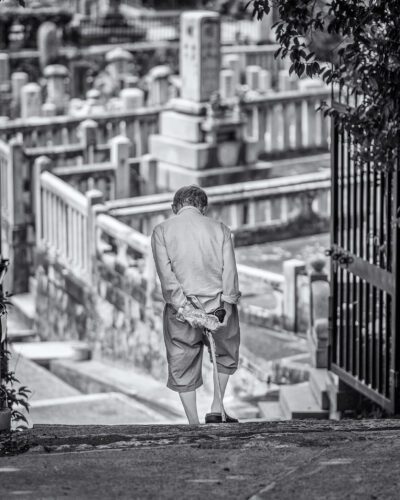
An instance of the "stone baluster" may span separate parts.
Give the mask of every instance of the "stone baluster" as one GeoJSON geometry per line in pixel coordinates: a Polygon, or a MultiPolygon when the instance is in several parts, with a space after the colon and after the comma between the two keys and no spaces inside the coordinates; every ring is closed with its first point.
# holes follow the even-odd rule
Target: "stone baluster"
{"type": "Polygon", "coordinates": [[[320,146],[323,147],[329,147],[330,141],[330,123],[331,125],[330,119],[328,116],[324,116],[324,114],[322,110],[316,112],[320,126],[320,146]]]}
{"type": "Polygon", "coordinates": [[[302,101],[296,101],[294,105],[294,124],[295,128],[294,147],[297,150],[301,150],[303,147],[303,134],[304,126],[302,116],[302,101]]]}
{"type": "Polygon", "coordinates": [[[284,223],[288,221],[289,217],[289,201],[287,196],[286,195],[283,195],[282,199],[281,197],[281,214],[280,221],[284,223]]]}
{"type": "Polygon", "coordinates": [[[41,248],[43,240],[47,240],[48,236],[47,217],[47,208],[46,204],[47,200],[44,199],[45,195],[41,188],[41,174],[43,171],[50,170],[51,166],[51,160],[45,156],[41,156],[35,159],[33,170],[33,182],[34,186],[33,193],[33,207],[35,219],[36,243],[36,247],[41,248]]]}
{"type": "Polygon", "coordinates": [[[258,107],[255,105],[250,109],[248,117],[247,130],[246,138],[248,141],[252,141],[257,142],[259,139],[259,111],[258,107]]]}
{"type": "Polygon", "coordinates": [[[298,300],[297,293],[297,278],[299,274],[304,273],[306,266],[305,262],[295,259],[291,259],[283,262],[284,286],[283,309],[283,318],[284,328],[289,331],[296,332],[297,330],[297,304],[298,300]]]}
{"type": "Polygon", "coordinates": [[[74,255],[73,257],[73,240],[74,236],[73,231],[74,230],[72,222],[73,216],[73,211],[72,207],[68,204],[67,211],[67,236],[68,242],[67,261],[69,266],[72,267],[74,255]]]}
{"type": "Polygon", "coordinates": [[[284,151],[290,151],[292,144],[291,130],[293,122],[294,116],[292,103],[287,102],[282,105],[283,110],[282,117],[283,127],[282,134],[283,138],[283,142],[282,146],[284,151]]]}
{"type": "Polygon", "coordinates": [[[256,223],[256,200],[252,199],[248,201],[247,210],[247,219],[246,224],[249,225],[255,225],[256,223]]]}
{"type": "Polygon", "coordinates": [[[115,168],[115,193],[116,199],[125,198],[130,197],[130,166],[128,162],[131,144],[130,140],[124,136],[117,136],[110,141],[111,155],[111,162],[115,168]]]}
{"type": "Polygon", "coordinates": [[[264,148],[265,152],[271,152],[273,148],[272,139],[272,131],[274,126],[273,119],[273,108],[269,105],[265,110],[265,119],[264,142],[264,148]]]}
{"type": "Polygon", "coordinates": [[[306,101],[307,117],[307,144],[310,148],[310,146],[314,146],[318,144],[317,139],[317,127],[316,129],[317,118],[315,101],[314,99],[310,99],[306,101]]]}
{"type": "MultiPolygon", "coordinates": [[[[51,211],[49,215],[50,216],[51,234],[51,246],[54,254],[58,254],[57,241],[57,230],[59,222],[57,216],[57,208],[56,210],[57,202],[57,195],[53,193],[51,193],[51,211]]],[[[78,230],[77,233],[79,235],[78,230]]]]}
{"type": "Polygon", "coordinates": [[[96,218],[98,209],[103,204],[104,198],[103,193],[98,190],[94,189],[86,192],[87,206],[87,216],[86,221],[87,225],[85,243],[85,263],[89,278],[94,286],[96,276],[95,267],[97,248],[97,239],[96,218]]]}
{"type": "Polygon", "coordinates": [[[272,117],[271,139],[272,151],[281,151],[283,148],[283,115],[282,104],[277,103],[273,105],[272,111],[273,119],[272,117]]]}
{"type": "Polygon", "coordinates": [[[230,224],[229,224],[232,230],[239,228],[243,223],[243,205],[242,205],[238,203],[233,203],[229,205],[230,220],[230,224]]]}

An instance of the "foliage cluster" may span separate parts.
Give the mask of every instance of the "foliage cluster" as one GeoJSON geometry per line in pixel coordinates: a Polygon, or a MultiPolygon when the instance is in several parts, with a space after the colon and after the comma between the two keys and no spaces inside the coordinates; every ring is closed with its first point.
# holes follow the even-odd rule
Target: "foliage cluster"
{"type": "MultiPolygon", "coordinates": [[[[29,411],[29,407],[28,398],[31,391],[25,386],[15,387],[19,384],[19,380],[15,377],[15,373],[9,369],[9,362],[11,354],[7,347],[6,339],[2,339],[0,346],[0,408],[9,408],[11,411],[11,417],[13,422],[18,425],[15,428],[20,429],[25,428],[27,424],[27,419],[20,409],[22,407],[29,411]]],[[[4,315],[7,310],[7,306],[10,305],[9,296],[3,293],[0,288],[0,316],[4,315]]]]}
{"type": "Polygon", "coordinates": [[[259,20],[274,8],[278,10],[280,20],[275,25],[277,41],[280,45],[275,56],[289,57],[292,63],[290,70],[298,75],[319,76],[328,84],[333,84],[333,88],[341,95],[344,106],[334,106],[324,103],[323,110],[325,114],[335,117],[339,128],[351,136],[353,158],[357,165],[371,164],[375,169],[392,170],[397,163],[400,132],[399,86],[400,82],[400,31],[398,26],[399,0],[250,0],[246,6],[252,9],[253,16],[259,20]],[[329,61],[321,62],[316,55],[313,44],[315,37],[322,34],[337,37],[338,42],[331,51],[329,61]]]}

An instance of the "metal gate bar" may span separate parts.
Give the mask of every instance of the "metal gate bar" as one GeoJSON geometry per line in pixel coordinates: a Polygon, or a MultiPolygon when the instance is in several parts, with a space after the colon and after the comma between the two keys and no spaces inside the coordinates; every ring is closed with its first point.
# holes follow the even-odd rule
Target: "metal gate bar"
{"type": "MultiPolygon", "coordinates": [[[[331,369],[344,381],[391,412],[400,410],[400,399],[398,386],[400,358],[400,315],[399,290],[400,282],[397,258],[400,253],[398,233],[399,229],[395,221],[399,198],[399,177],[391,171],[377,171],[371,163],[356,167],[353,157],[355,145],[348,133],[343,131],[334,121],[332,129],[332,234],[331,337],[331,369]]],[[[349,104],[349,92],[341,96],[349,104]]]]}

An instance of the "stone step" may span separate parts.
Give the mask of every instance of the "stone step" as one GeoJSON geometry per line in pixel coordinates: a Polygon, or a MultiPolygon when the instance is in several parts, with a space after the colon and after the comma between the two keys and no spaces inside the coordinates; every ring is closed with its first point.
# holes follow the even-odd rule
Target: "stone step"
{"type": "Polygon", "coordinates": [[[31,329],[21,330],[16,330],[9,328],[8,327],[7,333],[7,337],[10,342],[21,342],[38,341],[39,337],[36,331],[31,329]]]}
{"type": "Polygon", "coordinates": [[[49,366],[51,361],[59,359],[66,359],[78,361],[82,361],[90,359],[91,355],[91,351],[86,343],[79,341],[48,341],[44,342],[21,342],[12,344],[14,352],[23,356],[43,366],[49,366]]]}
{"type": "Polygon", "coordinates": [[[10,299],[12,306],[8,306],[8,314],[10,321],[14,322],[22,327],[20,328],[32,329],[34,325],[35,311],[35,306],[34,297],[32,293],[14,294],[10,299]]]}
{"type": "Polygon", "coordinates": [[[113,393],[89,394],[81,394],[74,396],[64,397],[35,401],[31,403],[30,411],[27,417],[30,425],[35,424],[94,425],[165,424],[169,423],[163,416],[152,410],[143,404],[121,394],[113,393]]]}
{"type": "MultiPolygon", "coordinates": [[[[50,371],[70,385],[84,393],[119,392],[140,402],[168,418],[171,423],[177,420],[182,421],[184,414],[178,393],[167,389],[164,380],[160,381],[150,375],[130,366],[123,365],[119,366],[110,362],[97,360],[78,362],[67,360],[59,360],[50,363],[50,371]]],[[[257,407],[252,408],[248,403],[242,402],[232,395],[227,394],[225,398],[226,411],[231,415],[240,419],[254,418],[259,415],[257,407]]],[[[212,397],[204,385],[197,390],[197,400],[199,416],[201,421],[209,410],[212,397]]]]}
{"type": "Polygon", "coordinates": [[[71,386],[84,393],[113,392],[118,392],[136,400],[157,411],[174,421],[182,418],[184,414],[177,395],[166,389],[164,384],[162,384],[151,377],[136,370],[123,367],[117,367],[95,360],[80,362],[76,362],[69,360],[59,360],[51,362],[50,367],[51,372],[71,386]]]}
{"type": "Polygon", "coordinates": [[[281,407],[279,402],[275,401],[260,401],[258,404],[261,419],[268,421],[285,420],[286,419],[282,412],[281,407]]]}
{"type": "Polygon", "coordinates": [[[311,391],[313,395],[321,409],[325,410],[329,410],[330,406],[329,396],[328,392],[328,388],[332,383],[329,371],[325,369],[311,368],[310,371],[310,376],[309,383],[311,391]]]}
{"type": "Polygon", "coordinates": [[[10,348],[11,354],[9,365],[11,371],[15,372],[15,375],[19,382],[15,387],[23,386],[27,386],[31,392],[29,399],[30,402],[46,399],[75,396],[81,394],[78,390],[70,386],[43,367],[19,354],[15,352],[14,345],[16,344],[11,344],[10,348]]]}
{"type": "Polygon", "coordinates": [[[280,399],[279,401],[282,412],[287,419],[329,419],[329,411],[322,410],[318,404],[312,393],[308,382],[298,384],[285,386],[281,386],[280,399]]]}

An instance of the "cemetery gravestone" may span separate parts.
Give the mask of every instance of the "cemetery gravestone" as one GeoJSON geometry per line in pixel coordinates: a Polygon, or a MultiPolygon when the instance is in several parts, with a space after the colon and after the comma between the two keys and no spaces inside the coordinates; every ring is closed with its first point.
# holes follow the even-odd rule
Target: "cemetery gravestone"
{"type": "Polygon", "coordinates": [[[200,11],[198,12],[187,12],[182,14],[181,19],[181,35],[180,68],[182,83],[181,98],[201,102],[208,101],[212,94],[219,90],[220,56],[220,18],[217,13],[211,12],[200,11]]]}
{"type": "Polygon", "coordinates": [[[26,119],[27,118],[37,117],[41,115],[42,101],[41,94],[41,90],[40,86],[36,83],[28,83],[22,87],[21,92],[21,117],[26,119]]]}

